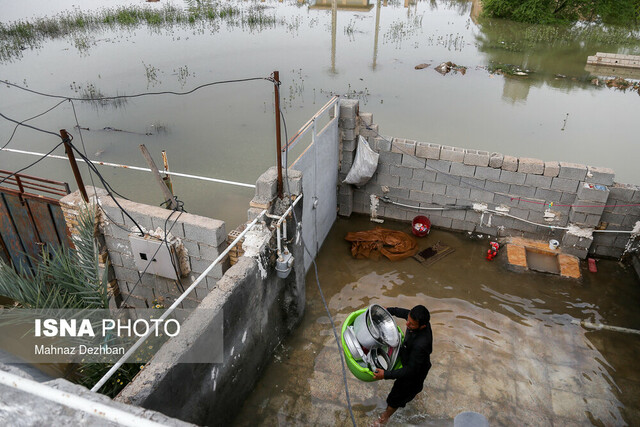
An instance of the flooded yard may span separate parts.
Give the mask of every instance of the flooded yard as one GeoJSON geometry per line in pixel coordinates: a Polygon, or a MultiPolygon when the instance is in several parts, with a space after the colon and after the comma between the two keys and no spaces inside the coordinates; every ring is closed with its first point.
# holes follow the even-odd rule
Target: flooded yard
{"type": "MultiPolygon", "coordinates": [[[[359,98],[362,111],[373,112],[382,134],[519,156],[581,163],[614,168],[618,182],[640,183],[640,172],[631,160],[640,156],[634,124],[639,97],[636,91],[624,92],[590,83],[596,74],[585,70],[586,58],[598,51],[639,54],[640,45],[623,33],[595,28],[576,33],[560,27],[538,27],[479,18],[472,2],[461,0],[340,2],[334,15],[329,1],[289,1],[161,2],[145,4],[123,0],[107,3],[95,0],[74,7],[75,1],[48,2],[0,0],[1,22],[7,26],[20,20],[52,19],[56,22],[76,21],[74,29],[56,34],[42,33],[32,42],[19,44],[0,61],[0,79],[43,93],[72,97],[130,95],[152,92],[186,92],[209,82],[267,76],[279,69],[284,113],[290,136],[333,94],[359,98]],[[169,5],[187,11],[204,3],[235,11],[224,17],[195,17],[175,24],[130,24],[125,13],[117,21],[119,7],[149,8],[157,13],[169,5]],[[525,70],[527,76],[503,76],[489,71],[505,64],[525,70]],[[465,71],[441,75],[433,69],[446,60],[463,67],[465,71]],[[92,27],[82,13],[104,17],[111,24],[92,27]]],[[[145,144],[159,163],[160,150],[166,149],[171,170],[252,184],[260,174],[275,162],[273,87],[267,80],[209,86],[183,96],[167,94],[139,97],[100,106],[82,101],[66,102],[28,123],[55,132],[65,127],[91,159],[145,167],[138,145],[145,144]]],[[[176,178],[173,185],[188,211],[226,220],[230,229],[242,221],[252,189],[176,178]]],[[[138,201],[157,204],[163,201],[150,174],[102,167],[104,178],[123,194],[138,201]]],[[[59,100],[1,85],[2,113],[21,121],[52,108],[59,100]]],[[[23,128],[18,130],[6,147],[47,153],[57,141],[54,137],[23,128]]],[[[73,176],[64,160],[45,160],[27,171],[32,174],[73,183],[73,176]]],[[[0,169],[18,169],[34,161],[36,157],[2,151],[0,169]]],[[[7,144],[15,124],[0,121],[1,145],[7,144]]],[[[84,182],[92,182],[84,167],[84,182]]]]}
{"type": "MultiPolygon", "coordinates": [[[[640,370],[635,363],[640,350],[640,335],[582,328],[581,321],[640,330],[640,289],[632,270],[626,270],[615,262],[598,261],[598,273],[590,273],[584,264],[582,282],[542,273],[517,273],[506,270],[502,253],[492,262],[485,260],[488,239],[433,230],[429,236],[419,240],[421,250],[441,241],[456,251],[427,268],[411,258],[398,262],[353,259],[344,237],[347,232],[374,228],[367,218],[356,217],[349,220],[338,219],[318,256],[319,279],[331,313],[339,330],[341,323],[352,311],[373,304],[410,308],[423,303],[430,311],[434,338],[431,369],[422,392],[412,402],[392,416],[390,425],[451,425],[451,420],[461,411],[476,411],[486,416],[491,425],[577,426],[582,425],[637,425],[640,421],[640,370]]],[[[235,425],[350,425],[338,350],[324,306],[320,300],[313,269],[307,277],[307,307],[302,324],[277,350],[269,367],[238,415],[235,425]]],[[[358,425],[370,425],[384,409],[392,381],[363,383],[346,371],[354,417],[358,425]]],[[[386,221],[385,227],[409,232],[409,225],[386,221]]],[[[404,320],[397,323],[404,329],[404,320]]]]}

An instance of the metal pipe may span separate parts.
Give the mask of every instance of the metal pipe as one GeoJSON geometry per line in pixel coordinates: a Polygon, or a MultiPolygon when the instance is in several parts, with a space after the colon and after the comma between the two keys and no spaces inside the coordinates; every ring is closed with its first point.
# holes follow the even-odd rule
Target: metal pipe
{"type": "MultiPolygon", "coordinates": [[[[258,221],[262,216],[266,214],[267,210],[263,210],[239,235],[196,279],[174,302],[160,317],[159,321],[166,319],[195,288],[208,274],[230,251],[258,221]]],[[[154,328],[149,328],[148,332],[137,341],[111,368],[92,388],[91,391],[97,392],[109,379],[144,342],[154,331],[154,328]]]]}
{"type": "Polygon", "coordinates": [[[88,414],[105,422],[132,427],[158,427],[163,425],[153,421],[105,404],[93,401],[67,391],[56,389],[46,385],[0,370],[0,383],[10,388],[34,395],[42,398],[88,414]]]}
{"type": "MultiPolygon", "coordinates": [[[[255,184],[249,184],[200,176],[176,172],[167,171],[166,174],[188,178],[233,185],[250,188],[255,188],[255,184]]],[[[151,169],[114,163],[90,160],[92,164],[97,165],[115,167],[147,172],[152,172],[151,169]]],[[[56,155],[46,155],[42,153],[6,148],[2,148],[1,150],[21,154],[25,154],[64,160],[69,160],[65,157],[56,155]]],[[[84,162],[86,161],[80,158],[79,162],[84,162]]]]}
{"type": "Polygon", "coordinates": [[[277,186],[278,198],[282,199],[283,195],[282,161],[281,127],[279,85],[280,87],[279,71],[273,71],[274,83],[275,108],[276,128],[277,159],[277,186]]]}

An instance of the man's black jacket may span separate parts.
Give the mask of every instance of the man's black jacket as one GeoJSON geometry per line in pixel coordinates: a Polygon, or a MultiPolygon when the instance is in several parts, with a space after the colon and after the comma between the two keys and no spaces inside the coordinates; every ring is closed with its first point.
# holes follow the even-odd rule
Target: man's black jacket
{"type": "MultiPolygon", "coordinates": [[[[401,346],[399,355],[403,368],[395,370],[386,370],[384,376],[385,379],[403,379],[410,380],[422,383],[426,377],[431,366],[430,359],[430,355],[432,352],[432,334],[431,325],[428,323],[425,328],[417,331],[407,330],[404,340],[401,346]]],[[[391,315],[401,318],[407,319],[410,312],[408,309],[393,307],[387,309],[391,315]]]]}

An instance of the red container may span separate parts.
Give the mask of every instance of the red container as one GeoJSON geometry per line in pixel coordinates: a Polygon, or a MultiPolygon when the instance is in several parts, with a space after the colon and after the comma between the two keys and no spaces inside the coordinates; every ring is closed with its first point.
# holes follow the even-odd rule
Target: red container
{"type": "Polygon", "coordinates": [[[430,220],[425,216],[420,215],[413,218],[412,224],[412,233],[419,237],[423,237],[429,234],[431,226],[430,220]]]}

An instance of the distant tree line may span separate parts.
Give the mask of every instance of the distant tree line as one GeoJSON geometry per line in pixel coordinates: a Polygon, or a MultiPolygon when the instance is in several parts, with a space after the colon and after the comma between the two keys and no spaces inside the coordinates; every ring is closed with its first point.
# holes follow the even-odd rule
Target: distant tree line
{"type": "Polygon", "coordinates": [[[553,23],[574,22],[579,20],[599,22],[607,24],[637,27],[640,23],[640,0],[482,0],[484,13],[488,16],[493,17],[509,19],[520,22],[549,24],[553,23]]]}

